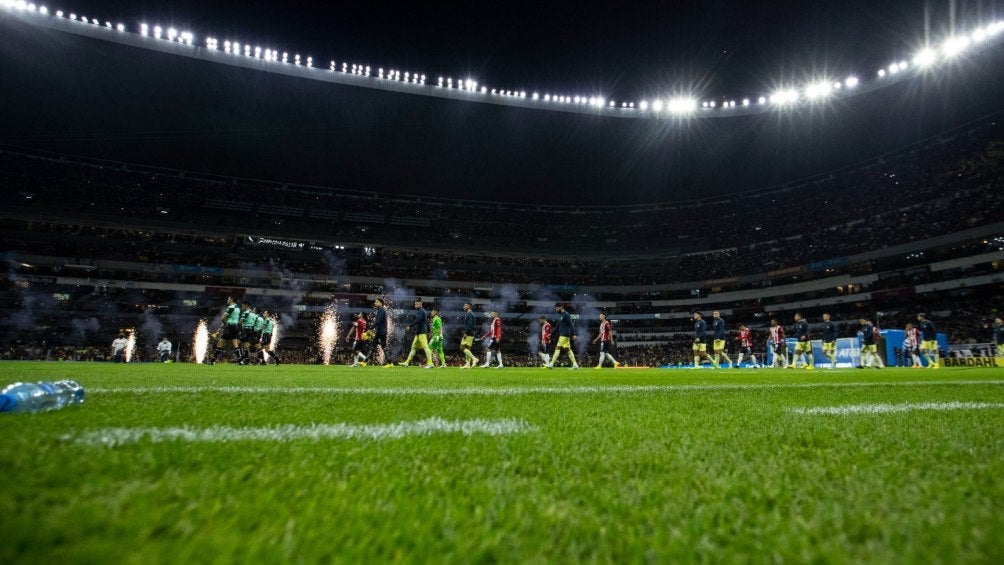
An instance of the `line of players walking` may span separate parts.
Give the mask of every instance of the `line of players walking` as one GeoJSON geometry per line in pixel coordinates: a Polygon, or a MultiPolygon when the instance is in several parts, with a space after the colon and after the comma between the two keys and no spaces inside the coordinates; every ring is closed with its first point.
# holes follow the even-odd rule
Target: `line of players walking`
{"type": "MultiPolygon", "coordinates": [[[[725,366],[739,368],[744,357],[748,355],[753,367],[761,367],[754,354],[750,329],[743,324],[739,324],[737,339],[740,351],[734,364],[726,350],[726,324],[719,311],[713,311],[712,331],[713,356],[707,353],[708,329],[701,312],[693,312],[694,330],[694,342],[693,346],[694,368],[699,368],[702,360],[707,359],[715,369],[725,366]]],[[[815,368],[811,331],[808,321],[799,313],[795,313],[791,329],[797,341],[790,362],[784,328],[775,317],[770,320],[769,335],[767,346],[771,359],[770,368],[798,369],[800,360],[804,369],[811,370],[815,368]]],[[[920,355],[924,356],[930,368],[938,368],[938,349],[935,325],[922,313],[917,315],[918,325],[906,324],[903,350],[909,352],[914,368],[921,368],[920,355]]],[[[859,335],[861,339],[861,367],[883,368],[884,364],[878,353],[879,330],[866,316],[859,319],[859,335]]],[[[828,312],[822,315],[821,337],[823,354],[829,361],[830,369],[837,367],[837,341],[839,329],[828,312]]]]}
{"type": "MultiPolygon", "coordinates": [[[[711,341],[713,354],[707,353],[708,327],[700,312],[694,311],[693,367],[698,368],[705,359],[715,368],[739,368],[747,357],[752,366],[791,369],[801,367],[808,370],[815,368],[810,325],[800,313],[795,313],[791,329],[796,341],[790,361],[784,328],[775,317],[770,320],[767,348],[771,358],[770,365],[760,364],[753,349],[752,331],[744,324],[739,324],[736,338],[739,353],[734,363],[727,351],[727,333],[725,320],[717,310],[712,313],[711,341]]],[[[206,362],[212,364],[221,358],[229,345],[236,365],[279,363],[279,357],[272,343],[273,332],[278,322],[276,315],[267,311],[260,312],[246,301],[239,306],[232,297],[228,297],[220,327],[210,335],[216,343],[206,362]]],[[[394,367],[387,354],[388,316],[385,300],[376,298],[371,326],[364,313],[356,313],[345,341],[352,342],[353,359],[351,366],[365,367],[372,360],[385,367],[394,367]]],[[[410,366],[420,350],[425,356],[424,368],[446,367],[443,322],[438,309],[425,310],[423,300],[414,300],[414,311],[406,331],[413,335],[409,354],[398,366],[410,366]]],[[[486,357],[482,365],[472,351],[473,343],[479,332],[479,325],[471,303],[465,303],[460,347],[464,357],[462,368],[504,368],[502,351],[503,333],[502,321],[498,311],[490,311],[491,321],[487,332],[479,337],[485,343],[486,357]]],[[[538,319],[540,327],[538,353],[543,367],[553,368],[564,353],[568,356],[571,370],[580,368],[571,345],[576,336],[572,317],[562,304],[556,304],[557,319],[553,325],[543,314],[538,319]]],[[[906,324],[903,349],[911,358],[915,368],[921,368],[920,355],[924,356],[930,368],[938,368],[938,350],[935,325],[922,313],[917,315],[918,325],[906,324]]],[[[861,367],[884,368],[877,350],[879,331],[867,317],[862,317],[858,334],[861,339],[861,367]]],[[[615,368],[621,365],[613,356],[614,334],[606,313],[600,312],[599,330],[592,343],[599,345],[599,359],[595,369],[602,369],[608,363],[615,368]]],[[[823,313],[821,329],[822,351],[832,369],[837,366],[837,341],[839,328],[828,313],[823,313]]]]}
{"type": "MultiPolygon", "coordinates": [[[[368,324],[366,316],[362,313],[355,314],[346,341],[352,341],[353,359],[351,366],[365,367],[368,362],[375,360],[384,367],[394,366],[387,357],[388,318],[384,301],[378,298],[374,303],[375,310],[372,325],[368,324]]],[[[406,331],[413,335],[409,354],[398,366],[409,367],[420,350],[425,356],[424,368],[446,367],[444,348],[443,322],[437,309],[426,311],[423,300],[415,300],[414,305],[415,310],[406,331]]],[[[487,332],[479,337],[485,343],[486,357],[482,365],[472,350],[475,338],[479,335],[479,325],[471,303],[464,303],[463,329],[460,346],[465,359],[461,369],[482,368],[504,368],[504,364],[501,346],[503,342],[503,325],[498,311],[490,311],[491,320],[487,332]]],[[[558,317],[554,325],[544,316],[540,316],[540,338],[538,353],[543,367],[553,368],[564,353],[570,361],[570,369],[580,369],[572,348],[575,330],[571,315],[559,304],[554,307],[558,317]]],[[[599,343],[600,351],[599,363],[595,368],[600,370],[608,360],[613,367],[621,366],[612,355],[613,336],[612,327],[605,314],[600,313],[600,331],[593,343],[599,343]]]]}

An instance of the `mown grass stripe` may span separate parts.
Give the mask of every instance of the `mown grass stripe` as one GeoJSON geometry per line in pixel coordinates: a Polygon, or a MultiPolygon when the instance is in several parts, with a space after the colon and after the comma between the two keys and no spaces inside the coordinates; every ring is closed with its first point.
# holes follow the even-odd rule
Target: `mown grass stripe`
{"type": "Polygon", "coordinates": [[[335,424],[287,425],[236,428],[227,426],[213,426],[205,428],[184,427],[148,428],[107,428],[66,436],[62,439],[83,444],[113,446],[142,442],[157,443],[177,441],[193,443],[213,443],[254,441],[287,442],[298,440],[316,441],[342,439],[369,440],[385,440],[442,434],[459,434],[464,436],[481,435],[497,436],[530,432],[535,429],[525,421],[508,419],[496,420],[445,420],[438,417],[414,421],[407,421],[385,424],[357,424],[339,423],[335,424]]]}
{"type": "Polygon", "coordinates": [[[1004,409],[1004,403],[964,402],[927,402],[925,403],[881,404],[867,404],[802,408],[793,408],[792,412],[803,415],[846,415],[899,413],[915,411],[945,411],[999,409],[1004,409]]]}
{"type": "Polygon", "coordinates": [[[295,387],[221,386],[106,387],[88,388],[87,393],[100,394],[188,394],[211,393],[255,394],[321,394],[344,395],[399,396],[509,396],[540,394],[564,395],[592,394],[709,391],[736,391],[793,389],[849,388],[913,387],[922,386],[969,386],[1004,385],[1004,380],[961,380],[953,381],[837,382],[787,383],[646,385],[602,385],[487,387],[480,386],[440,388],[407,387],[295,387]]]}

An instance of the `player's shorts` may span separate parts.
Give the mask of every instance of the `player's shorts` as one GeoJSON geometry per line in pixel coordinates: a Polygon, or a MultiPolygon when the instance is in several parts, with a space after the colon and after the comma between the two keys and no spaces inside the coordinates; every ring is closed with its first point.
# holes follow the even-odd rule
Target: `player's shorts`
{"type": "Polygon", "coordinates": [[[862,345],[861,351],[866,352],[877,353],[877,345],[875,344],[871,344],[869,345],[862,345]]]}
{"type": "Polygon", "coordinates": [[[695,343],[693,346],[693,351],[697,352],[701,352],[703,353],[707,351],[707,344],[705,343],[695,343]]]}
{"type": "Polygon", "coordinates": [[[387,345],[387,335],[384,333],[376,333],[371,343],[371,347],[376,348],[374,347],[379,346],[386,349],[387,345]]]}
{"type": "Polygon", "coordinates": [[[429,345],[430,349],[433,349],[438,351],[442,351],[444,346],[442,337],[434,338],[429,341],[429,345]]]}
{"type": "Polygon", "coordinates": [[[241,335],[240,340],[247,343],[253,342],[255,334],[253,327],[243,327],[241,331],[241,335]]]}
{"type": "Polygon", "coordinates": [[[552,352],[552,348],[550,343],[543,343],[543,342],[539,345],[538,352],[539,353],[549,354],[552,352]]]}
{"type": "Polygon", "coordinates": [[[938,350],[938,345],[936,340],[924,340],[921,344],[921,350],[938,350]]]}
{"type": "Polygon", "coordinates": [[[223,330],[220,335],[220,339],[227,340],[239,339],[241,334],[240,327],[236,324],[228,324],[224,326],[223,330]]]}
{"type": "Polygon", "coordinates": [[[500,348],[502,340],[500,339],[489,339],[487,346],[487,348],[497,352],[500,348]]]}
{"type": "Polygon", "coordinates": [[[568,336],[559,336],[557,341],[556,348],[559,349],[571,349],[571,344],[570,346],[571,341],[568,336]]]}
{"type": "Polygon", "coordinates": [[[787,346],[786,342],[780,342],[774,344],[774,350],[780,353],[786,353],[787,351],[787,346]]]}
{"type": "Polygon", "coordinates": [[[748,346],[740,346],[739,351],[743,354],[748,356],[752,355],[752,348],[748,346]]]}
{"type": "Polygon", "coordinates": [[[831,353],[835,352],[836,348],[836,342],[835,341],[831,342],[823,342],[822,349],[824,353],[831,353]]]}
{"type": "Polygon", "coordinates": [[[355,339],[353,342],[352,350],[358,352],[362,352],[366,349],[364,340],[355,339]]]}
{"type": "Polygon", "coordinates": [[[414,337],[411,348],[414,350],[417,349],[424,349],[428,348],[428,339],[426,334],[419,334],[414,337]]]}
{"type": "Polygon", "coordinates": [[[810,341],[798,341],[795,345],[795,354],[802,353],[812,353],[812,345],[810,341]]]}
{"type": "Polygon", "coordinates": [[[602,353],[608,352],[611,350],[609,341],[600,341],[599,346],[599,352],[602,353]]]}
{"type": "Polygon", "coordinates": [[[262,344],[266,346],[270,346],[272,339],[272,333],[262,334],[262,344]]]}
{"type": "Polygon", "coordinates": [[[713,349],[716,351],[723,351],[726,347],[726,341],[723,339],[713,339],[713,349]]]}
{"type": "Polygon", "coordinates": [[[474,336],[467,335],[462,337],[461,344],[461,348],[469,348],[473,346],[474,336]]]}

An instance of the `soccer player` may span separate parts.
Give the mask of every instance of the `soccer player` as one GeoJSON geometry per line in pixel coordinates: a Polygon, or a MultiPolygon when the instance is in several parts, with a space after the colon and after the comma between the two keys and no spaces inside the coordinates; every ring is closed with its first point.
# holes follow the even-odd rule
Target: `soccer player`
{"type": "Polygon", "coordinates": [[[374,303],[375,313],[372,328],[374,335],[371,341],[370,346],[369,354],[376,363],[382,358],[385,362],[384,367],[391,367],[393,366],[386,357],[386,353],[388,333],[388,325],[387,314],[384,300],[381,298],[375,298],[374,303]]]}
{"type": "Polygon", "coordinates": [[[859,321],[861,325],[860,330],[862,342],[861,351],[861,367],[872,367],[878,369],[883,368],[883,364],[877,352],[876,335],[875,329],[869,319],[862,317],[859,321]]]}
{"type": "Polygon", "coordinates": [[[538,350],[538,355],[542,360],[545,367],[550,363],[551,351],[551,336],[552,326],[545,316],[541,315],[538,320],[540,324],[540,342],[538,350]]]}
{"type": "Polygon", "coordinates": [[[157,350],[159,354],[161,363],[165,363],[169,362],[172,349],[172,344],[165,335],[157,346],[157,350]]]}
{"type": "Polygon", "coordinates": [[[696,311],[693,313],[694,329],[694,342],[692,347],[694,355],[694,369],[700,368],[701,357],[707,358],[712,364],[715,369],[719,368],[718,361],[707,354],[707,324],[703,319],[701,313],[696,311]]]}
{"type": "Polygon", "coordinates": [[[247,365],[250,355],[250,344],[254,337],[254,326],[257,315],[247,301],[242,304],[241,319],[240,318],[241,327],[241,331],[239,355],[239,364],[243,365],[247,365]]]}
{"type": "Polygon", "coordinates": [[[918,354],[918,350],[921,342],[919,330],[910,323],[905,324],[905,335],[903,345],[904,356],[908,353],[912,360],[912,368],[922,368],[918,354]]]}
{"type": "Polygon", "coordinates": [[[239,360],[239,349],[240,327],[239,323],[241,314],[240,308],[232,296],[227,296],[227,304],[221,318],[221,328],[214,333],[218,338],[215,344],[214,353],[209,364],[215,363],[217,357],[223,354],[228,343],[231,346],[235,362],[239,360]]]}
{"type": "Polygon", "coordinates": [[[803,359],[803,368],[810,370],[814,369],[814,362],[809,324],[800,313],[795,313],[793,329],[796,337],[798,341],[795,346],[795,352],[793,361],[789,368],[797,368],[799,359],[803,359]]]}
{"type": "Polygon", "coordinates": [[[609,359],[615,368],[619,367],[620,363],[615,360],[611,353],[613,343],[612,330],[612,325],[608,319],[606,313],[602,312],[599,315],[600,326],[598,336],[592,341],[595,345],[598,341],[600,345],[599,354],[599,361],[595,369],[602,369],[605,359],[609,359]]]}
{"type": "Polygon", "coordinates": [[[353,361],[349,366],[354,367],[365,366],[367,357],[365,351],[365,345],[364,335],[366,331],[367,323],[365,317],[362,313],[357,313],[353,315],[352,328],[347,334],[345,342],[352,341],[353,361]]]}
{"type": "Polygon", "coordinates": [[[837,325],[832,321],[829,312],[822,315],[823,322],[822,329],[822,347],[824,355],[830,360],[830,369],[836,368],[836,344],[838,333],[837,325]]]}
{"type": "Polygon", "coordinates": [[[502,338],[502,326],[500,317],[498,312],[493,310],[491,313],[492,320],[488,332],[483,336],[481,340],[488,339],[487,348],[487,354],[485,364],[481,365],[482,369],[491,366],[491,361],[493,354],[497,357],[497,364],[496,368],[503,368],[502,358],[500,349],[502,338]]]}
{"type": "Polygon", "coordinates": [[[784,328],[778,322],[776,318],[772,318],[770,322],[768,347],[770,347],[772,355],[772,361],[771,368],[777,368],[779,358],[783,368],[788,368],[787,345],[785,339],[784,328]]]}
{"type": "Polygon", "coordinates": [[[726,325],[724,320],[721,316],[719,310],[713,311],[713,321],[712,325],[713,341],[714,363],[720,366],[722,357],[728,363],[730,368],[734,367],[730,359],[726,350],[726,325]]]}
{"type": "Polygon", "coordinates": [[[555,347],[555,351],[549,363],[544,367],[552,368],[559,358],[562,352],[566,352],[572,364],[570,369],[574,370],[579,368],[571,347],[571,342],[574,336],[574,326],[571,316],[566,310],[563,305],[559,304],[555,306],[555,311],[559,314],[558,327],[558,339],[555,347]]]}
{"type": "Polygon", "coordinates": [[[735,365],[737,368],[741,365],[744,355],[748,355],[754,368],[758,368],[759,366],[755,355],[752,348],[753,345],[752,340],[751,331],[745,324],[740,324],[738,327],[739,331],[736,339],[739,343],[739,354],[735,365]]]}
{"type": "Polygon", "coordinates": [[[432,354],[428,344],[429,323],[428,312],[424,309],[422,300],[417,298],[414,302],[415,313],[407,329],[414,331],[415,333],[409,354],[405,361],[398,364],[399,366],[408,367],[418,349],[422,349],[426,357],[426,364],[424,368],[429,369],[433,368],[432,359],[432,354]]]}
{"type": "Polygon", "coordinates": [[[429,343],[430,349],[433,353],[433,362],[436,358],[438,352],[439,368],[446,368],[444,351],[443,334],[443,324],[438,309],[435,308],[431,310],[432,317],[430,338],[429,343]]]}
{"type": "Polygon", "coordinates": [[[928,362],[928,368],[936,369],[939,368],[938,361],[938,348],[936,335],[937,331],[934,323],[927,319],[925,313],[918,313],[917,318],[921,335],[921,351],[924,357],[928,362]]]}
{"type": "Polygon", "coordinates": [[[461,348],[465,357],[465,364],[462,368],[468,369],[477,366],[477,359],[471,351],[476,330],[476,318],[471,303],[466,303],[462,306],[465,313],[464,319],[463,334],[461,341],[461,348]]]}
{"type": "Polygon", "coordinates": [[[256,307],[252,310],[255,312],[256,316],[253,329],[252,343],[254,354],[257,359],[254,364],[261,364],[263,359],[262,350],[262,336],[265,323],[265,319],[263,315],[259,314],[256,307]]]}
{"type": "Polygon", "coordinates": [[[111,348],[112,357],[116,363],[121,363],[126,362],[125,354],[128,343],[125,333],[120,332],[115,340],[113,340],[111,348]]]}

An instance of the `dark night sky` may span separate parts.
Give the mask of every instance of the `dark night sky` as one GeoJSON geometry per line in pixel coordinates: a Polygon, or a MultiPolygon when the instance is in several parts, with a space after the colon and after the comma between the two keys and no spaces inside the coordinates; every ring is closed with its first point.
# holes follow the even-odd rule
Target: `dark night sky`
{"type": "MultiPolygon", "coordinates": [[[[1002,108],[1001,48],[937,78],[913,81],[812,112],[719,120],[696,120],[685,128],[644,120],[616,120],[457,102],[334,85],[230,68],[48,32],[64,37],[0,34],[0,143],[209,172],[386,192],[549,203],[628,203],[696,197],[779,182],[866,158],[1002,108]],[[969,82],[964,89],[950,83],[960,76],[969,82]]],[[[297,2],[294,9],[275,2],[142,2],[72,0],[49,5],[135,26],[141,21],[267,46],[313,55],[317,61],[335,59],[439,75],[471,76],[488,86],[638,99],[682,89],[701,96],[754,96],[824,71],[839,78],[852,71],[861,75],[911,54],[928,29],[932,37],[943,38],[953,21],[961,29],[1002,17],[1000,2],[751,2],[651,3],[637,8],[619,4],[426,3],[404,6],[384,2],[334,3],[297,2]]]]}

